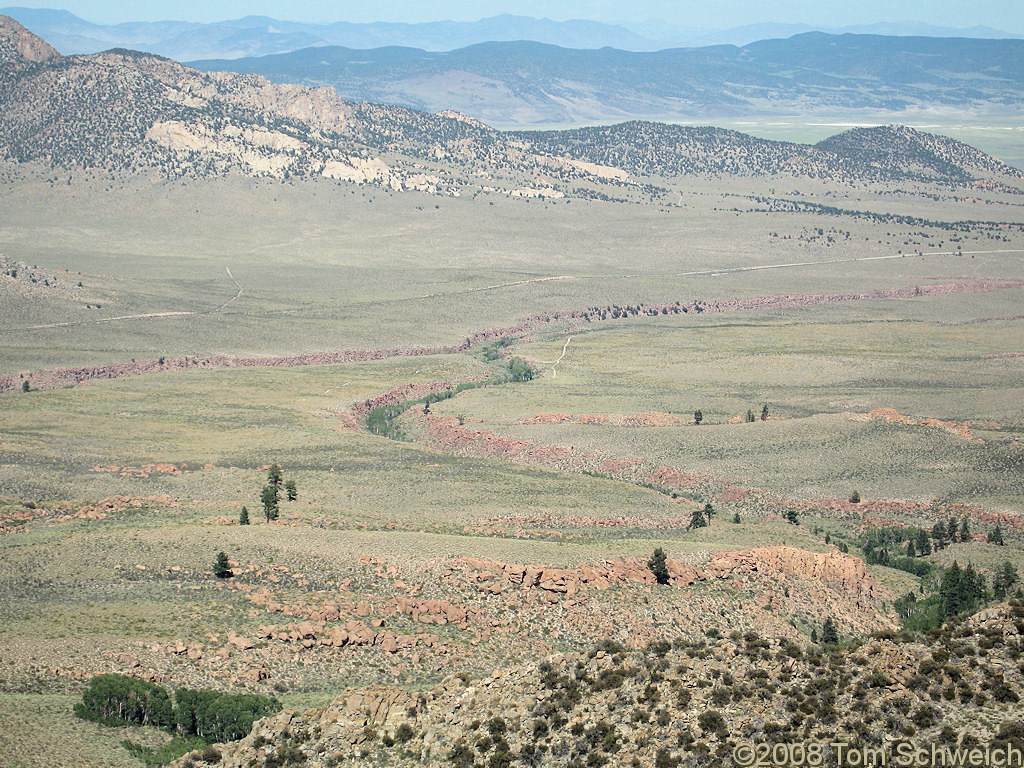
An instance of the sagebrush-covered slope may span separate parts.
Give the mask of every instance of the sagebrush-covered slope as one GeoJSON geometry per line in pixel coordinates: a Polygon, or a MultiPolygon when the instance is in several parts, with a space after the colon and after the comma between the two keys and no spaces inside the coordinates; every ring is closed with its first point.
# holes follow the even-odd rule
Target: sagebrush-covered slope
{"type": "Polygon", "coordinates": [[[391,187],[454,194],[495,185],[495,179],[512,180],[497,188],[522,187],[516,194],[574,194],[577,181],[608,187],[637,177],[794,175],[821,179],[882,181],[909,180],[959,185],[1019,178],[1020,172],[960,142],[902,127],[854,130],[813,146],[765,140],[723,129],[640,122],[563,131],[507,133],[453,111],[430,114],[402,107],[345,101],[332,89],[273,84],[259,76],[201,72],[160,57],[120,49],[87,56],[64,57],[9,18],[0,19],[0,154],[16,162],[41,161],[60,167],[100,167],[127,172],[153,169],[167,176],[212,176],[231,172],[280,178],[319,176],[391,187]]]}

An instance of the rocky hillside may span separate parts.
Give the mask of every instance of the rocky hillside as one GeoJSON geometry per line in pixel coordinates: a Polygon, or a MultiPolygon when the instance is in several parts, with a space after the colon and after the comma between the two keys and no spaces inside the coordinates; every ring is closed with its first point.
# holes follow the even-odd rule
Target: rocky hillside
{"type": "Polygon", "coordinates": [[[904,180],[966,184],[993,177],[1015,179],[1024,176],[1020,171],[956,140],[901,126],[852,129],[812,146],[761,139],[722,128],[682,126],[636,121],[615,125],[546,132],[523,132],[516,135],[536,148],[578,160],[621,168],[637,176],[680,176],[693,174],[761,176],[785,173],[812,178],[883,181],[904,180]]]}
{"type": "Polygon", "coordinates": [[[914,180],[960,185],[1020,178],[1020,172],[952,139],[896,128],[855,130],[814,146],[763,140],[732,131],[632,122],[614,126],[539,133],[503,133],[456,112],[426,113],[402,107],[344,101],[333,89],[274,84],[257,75],[205,73],[156,56],[123,50],[66,58],[6,16],[0,19],[0,156],[17,162],[38,161],[66,168],[104,168],[125,173],[153,170],[167,177],[242,174],[280,178],[320,177],[449,194],[499,191],[518,196],[621,195],[622,186],[642,191],[646,177],[671,177],[695,174],[760,176],[778,174],[845,180],[914,180]]]}
{"type": "MultiPolygon", "coordinates": [[[[708,765],[745,764],[743,749],[776,744],[820,744],[826,764],[842,759],[833,743],[847,743],[847,749],[883,748],[894,758],[899,741],[927,749],[1024,746],[1019,704],[1024,692],[1021,653],[1024,648],[1024,604],[1013,600],[922,640],[884,633],[865,641],[841,645],[798,644],[748,631],[694,640],[673,638],[670,633],[639,650],[604,641],[586,653],[555,655],[538,664],[497,671],[480,681],[453,674],[432,690],[419,692],[388,688],[352,691],[324,709],[282,713],[257,723],[247,738],[203,754],[205,762],[231,768],[258,766],[424,765],[433,766],[657,766],[708,765]]],[[[174,764],[180,768],[197,764],[198,753],[174,764]]]]}
{"type": "Polygon", "coordinates": [[[582,175],[570,164],[547,158],[537,159],[478,122],[451,115],[431,115],[402,108],[345,102],[331,90],[274,85],[259,77],[228,74],[209,75],[156,56],[118,49],[90,56],[62,57],[7,17],[0,17],[0,153],[17,162],[38,160],[66,167],[103,167],[129,172],[152,168],[168,176],[234,173],[281,178],[319,176],[385,185],[394,188],[455,192],[454,174],[476,165],[525,171],[542,166],[546,174],[582,175]]]}

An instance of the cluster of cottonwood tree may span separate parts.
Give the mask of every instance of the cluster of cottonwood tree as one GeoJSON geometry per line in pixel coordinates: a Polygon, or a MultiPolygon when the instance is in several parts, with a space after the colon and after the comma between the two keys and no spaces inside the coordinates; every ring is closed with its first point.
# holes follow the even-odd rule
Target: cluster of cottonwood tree
{"type": "Polygon", "coordinates": [[[228,694],[206,689],[178,689],[173,696],[162,686],[139,678],[116,674],[104,674],[93,677],[80,702],[75,705],[74,712],[78,717],[108,725],[122,725],[126,723],[155,726],[186,736],[198,736],[210,742],[224,742],[239,739],[249,733],[254,721],[280,711],[283,707],[277,699],[251,694],[228,694]]]}

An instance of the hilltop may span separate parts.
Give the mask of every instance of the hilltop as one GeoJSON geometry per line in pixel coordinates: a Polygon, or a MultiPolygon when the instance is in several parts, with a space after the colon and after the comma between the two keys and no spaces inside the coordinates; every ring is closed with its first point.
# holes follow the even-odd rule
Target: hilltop
{"type": "Polygon", "coordinates": [[[458,195],[496,188],[529,196],[614,195],[624,185],[640,192],[646,178],[694,175],[782,175],[871,181],[917,180],[957,185],[1018,178],[1020,172],[958,142],[905,128],[862,129],[813,146],[763,140],[728,130],[633,122],[616,126],[541,133],[505,133],[456,112],[427,113],[403,107],[345,101],[332,88],[274,84],[258,76],[202,72],[164,58],[120,49],[87,56],[65,57],[6,17],[0,24],[3,76],[0,82],[0,152],[18,162],[41,161],[57,167],[102,167],[128,174],[148,170],[167,176],[209,177],[233,173],[281,178],[319,177],[458,195]],[[484,177],[473,183],[466,176],[484,177]]]}
{"type": "MultiPolygon", "coordinates": [[[[93,23],[66,11],[8,6],[0,10],[50,41],[64,54],[94,53],[114,47],[139,49],[180,60],[207,58],[237,58],[289,52],[313,46],[348,46],[354,48],[400,46],[445,51],[485,42],[527,40],[578,49],[610,47],[635,51],[654,51],[671,47],[731,44],[742,45],[768,38],[777,38],[816,30],[807,24],[763,23],[718,30],[689,30],[658,22],[624,26],[587,20],[556,21],[506,13],[474,21],[444,21],[413,23],[375,22],[306,23],[255,15],[212,23],[182,21],[93,23]]],[[[960,29],[919,22],[879,23],[839,28],[819,28],[823,32],[1007,39],[1022,35],[982,26],[960,29]]]]}
{"type": "Polygon", "coordinates": [[[366,50],[326,46],[261,57],[194,61],[193,65],[208,71],[224,70],[260,74],[274,81],[333,86],[345,98],[393,103],[431,111],[450,107],[502,126],[608,122],[653,117],[678,121],[749,115],[775,116],[872,111],[888,115],[949,113],[1012,114],[1023,104],[1019,85],[1024,74],[1024,40],[989,40],[807,32],[784,39],[761,40],[741,46],[725,45],[637,52],[616,49],[582,50],[529,41],[485,42],[445,53],[395,47],[366,50]]]}

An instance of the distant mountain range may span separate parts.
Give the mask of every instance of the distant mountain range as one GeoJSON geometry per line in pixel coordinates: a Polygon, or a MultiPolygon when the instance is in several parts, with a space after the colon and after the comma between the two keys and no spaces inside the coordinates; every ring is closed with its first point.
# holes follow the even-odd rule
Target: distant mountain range
{"type": "Polygon", "coordinates": [[[960,142],[898,126],[850,131],[813,146],[770,141],[716,128],[692,128],[636,121],[614,126],[550,132],[502,132],[454,111],[431,114],[402,107],[344,101],[332,89],[273,84],[252,75],[201,72],[165,58],[124,50],[68,58],[6,16],[0,16],[0,159],[73,169],[104,168],[122,174],[155,173],[167,178],[236,175],[276,178],[317,177],[376,185],[395,190],[419,190],[453,195],[491,193],[525,196],[616,196],[624,189],[648,195],[653,181],[695,174],[749,176],[800,176],[844,181],[931,182],[960,187],[1019,187],[1022,173],[960,142]]]}
{"type": "Polygon", "coordinates": [[[289,52],[313,46],[332,45],[358,49],[398,46],[419,48],[430,51],[448,51],[486,42],[529,41],[580,49],[615,48],[630,51],[654,51],[672,47],[691,47],[726,44],[743,45],[759,40],[784,37],[811,31],[846,33],[946,37],[1007,38],[1024,36],[985,27],[956,29],[915,22],[883,23],[841,28],[816,28],[801,24],[753,24],[723,30],[699,31],[677,28],[661,23],[625,26],[578,20],[561,22],[506,14],[473,22],[385,23],[358,23],[309,24],[256,16],[209,24],[176,21],[154,22],[131,22],[114,25],[94,24],[65,11],[11,7],[0,10],[43,38],[65,55],[98,52],[116,47],[140,50],[184,61],[203,59],[230,59],[289,52]]]}
{"type": "Polygon", "coordinates": [[[192,66],[208,71],[225,70],[262,75],[275,82],[333,86],[344,98],[403,105],[432,112],[451,108],[499,126],[585,123],[639,118],[692,119],[750,114],[786,114],[848,110],[892,111],[927,110],[1018,111],[1024,103],[1024,41],[811,33],[780,40],[766,40],[745,45],[666,50],[646,53],[612,49],[578,50],[531,42],[497,42],[480,44],[445,53],[398,47],[361,50],[331,46],[255,58],[195,61],[192,66]]]}

